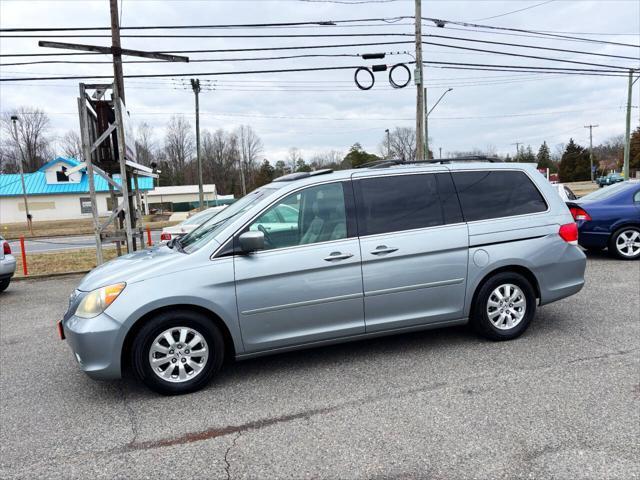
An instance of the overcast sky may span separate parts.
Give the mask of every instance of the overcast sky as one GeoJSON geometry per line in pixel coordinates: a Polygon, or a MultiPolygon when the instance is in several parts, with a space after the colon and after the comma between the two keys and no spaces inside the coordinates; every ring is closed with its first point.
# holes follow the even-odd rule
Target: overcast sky
{"type": "MultiPolygon", "coordinates": [[[[514,141],[532,145],[535,151],[544,139],[553,147],[572,138],[586,146],[588,142],[587,124],[599,124],[594,131],[595,144],[624,132],[627,79],[442,69],[427,65],[425,69],[430,107],[447,87],[453,87],[430,117],[429,132],[435,152],[440,146],[444,153],[492,146],[500,153],[515,152],[514,141]]],[[[207,129],[232,129],[241,124],[251,125],[264,141],[264,156],[272,160],[283,158],[290,147],[298,147],[308,160],[314,153],[334,149],[344,152],[357,141],[369,151],[377,152],[386,128],[415,125],[415,84],[403,89],[391,89],[385,72],[377,73],[374,89],[360,92],[353,83],[353,70],[200,77],[204,84],[214,86],[201,94],[201,126],[207,129]]],[[[541,4],[543,0],[477,1],[423,0],[423,16],[534,30],[571,32],[584,37],[640,45],[640,1],[601,0],[597,1],[557,0],[541,4]],[[522,12],[486,19],[490,17],[533,6],[522,12]]],[[[414,14],[414,0],[358,2],[354,0],[315,1],[293,0],[121,0],[121,26],[261,23],[394,17],[414,14]]],[[[108,0],[1,0],[0,9],[1,27],[60,27],[107,26],[109,22],[108,0]]],[[[193,93],[177,78],[125,80],[127,107],[135,123],[145,121],[154,127],[157,142],[163,142],[163,129],[171,114],[182,113],[193,123],[193,93]]],[[[41,107],[51,116],[55,135],[77,127],[76,99],[78,80],[0,84],[0,104],[3,112],[22,105],[41,107]]],[[[216,39],[122,38],[123,47],[147,50],[215,49],[402,41],[411,42],[411,37],[376,37],[216,39]]],[[[347,57],[287,59],[283,60],[179,64],[124,64],[125,75],[147,73],[231,72],[247,70],[371,64],[380,62],[347,57]]],[[[640,49],[619,46],[457,30],[456,26],[440,29],[428,23],[423,33],[462,37],[640,57],[640,49]]],[[[412,33],[414,27],[409,19],[390,24],[369,23],[362,27],[331,27],[136,32],[149,34],[229,34],[412,33]]],[[[425,45],[424,60],[517,65],[578,66],[425,45]]],[[[1,67],[1,77],[95,74],[112,75],[110,63],[94,65],[52,64],[1,67]]],[[[191,59],[256,57],[302,53],[336,53],[399,52],[414,48],[406,44],[306,51],[209,53],[189,54],[191,59]]],[[[639,61],[522,49],[424,37],[429,41],[604,64],[638,67],[639,61]]],[[[1,54],[53,51],[37,47],[38,38],[22,39],[5,38],[0,41],[1,54]]],[[[108,38],[73,38],[60,41],[109,45],[108,38]]],[[[412,61],[408,54],[388,55],[385,64],[412,61]]],[[[109,57],[96,55],[66,59],[108,61],[109,57]]],[[[37,59],[2,57],[2,64],[37,59]]],[[[640,89],[638,81],[633,103],[637,106],[640,89]]],[[[638,124],[638,107],[631,118],[638,124]]]]}

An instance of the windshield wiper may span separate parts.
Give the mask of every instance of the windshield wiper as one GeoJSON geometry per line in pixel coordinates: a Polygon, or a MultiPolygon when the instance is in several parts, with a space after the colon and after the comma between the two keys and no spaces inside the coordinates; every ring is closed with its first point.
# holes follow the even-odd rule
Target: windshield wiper
{"type": "Polygon", "coordinates": [[[176,249],[182,253],[185,253],[184,247],[182,245],[180,241],[181,240],[180,236],[173,241],[173,245],[177,248],[176,249]]]}

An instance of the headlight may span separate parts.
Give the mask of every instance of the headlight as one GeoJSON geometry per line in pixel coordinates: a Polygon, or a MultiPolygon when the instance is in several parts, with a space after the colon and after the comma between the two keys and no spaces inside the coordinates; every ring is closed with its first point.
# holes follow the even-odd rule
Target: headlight
{"type": "Polygon", "coordinates": [[[113,303],[126,286],[125,282],[102,287],[92,291],[82,299],[76,310],[75,315],[82,318],[92,318],[102,313],[107,307],[113,303]]]}

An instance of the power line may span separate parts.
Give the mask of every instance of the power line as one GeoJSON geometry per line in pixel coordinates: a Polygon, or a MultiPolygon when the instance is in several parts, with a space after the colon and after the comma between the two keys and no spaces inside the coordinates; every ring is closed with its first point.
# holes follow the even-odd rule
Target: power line
{"type": "MultiPolygon", "coordinates": [[[[413,44],[413,41],[394,41],[392,42],[378,42],[356,43],[343,44],[321,45],[291,46],[273,47],[242,48],[224,49],[202,49],[180,50],[171,51],[163,50],[156,51],[156,53],[183,53],[187,54],[196,53],[219,53],[234,52],[267,51],[299,50],[306,49],[342,48],[355,47],[363,47],[389,45],[413,44]]],[[[60,56],[83,55],[105,55],[101,53],[89,52],[75,52],[71,53],[65,52],[60,53],[38,53],[16,54],[0,54],[0,57],[14,57],[18,56],[23,57],[60,56]]]]}
{"type": "Polygon", "coordinates": [[[547,33],[539,31],[507,27],[502,27],[464,22],[422,17],[422,21],[427,21],[435,23],[439,27],[446,27],[447,24],[452,24],[465,27],[469,27],[493,30],[501,30],[526,33],[544,36],[554,38],[577,40],[594,43],[615,45],[636,48],[640,48],[640,45],[592,39],[581,37],[551,33],[547,33]]]}
{"type": "MultiPolygon", "coordinates": [[[[323,34],[247,34],[238,35],[236,34],[230,35],[197,35],[193,34],[183,35],[151,34],[123,34],[120,38],[161,38],[184,39],[209,38],[223,39],[240,38],[324,38],[347,37],[377,37],[400,36],[415,36],[411,33],[402,33],[378,32],[376,33],[345,33],[323,34]]],[[[101,34],[86,34],[82,35],[78,34],[40,35],[22,35],[0,35],[0,39],[13,38],[11,39],[28,38],[111,38],[111,35],[101,34]]]]}
{"type": "MultiPolygon", "coordinates": [[[[413,19],[413,16],[399,16],[395,17],[384,17],[357,19],[325,20],[294,22],[260,23],[232,24],[209,24],[187,25],[151,25],[129,26],[121,26],[119,30],[151,30],[160,29],[164,30],[175,29],[216,29],[239,28],[293,27],[296,26],[336,26],[344,24],[371,22],[382,22],[390,24],[394,24],[405,19],[413,19]]],[[[108,31],[112,28],[110,26],[98,27],[95,26],[91,27],[22,27],[0,28],[0,32],[45,32],[68,31],[108,31]]]]}
{"type": "Polygon", "coordinates": [[[472,20],[475,21],[482,21],[497,18],[502,17],[516,13],[517,13],[531,9],[532,9],[552,2],[556,0],[547,0],[540,3],[526,7],[511,11],[496,15],[488,17],[472,20]]]}

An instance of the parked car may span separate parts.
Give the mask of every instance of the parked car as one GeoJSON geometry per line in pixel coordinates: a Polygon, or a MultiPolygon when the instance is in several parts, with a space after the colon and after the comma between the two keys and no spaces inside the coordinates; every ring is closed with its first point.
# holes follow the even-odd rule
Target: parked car
{"type": "Polygon", "coordinates": [[[577,200],[578,196],[567,186],[563,184],[553,184],[553,185],[561,199],[567,201],[577,200]]]}
{"type": "Polygon", "coordinates": [[[470,323],[481,335],[494,340],[510,340],[522,334],[533,319],[537,307],[577,293],[583,286],[586,257],[577,244],[577,227],[566,205],[533,166],[514,163],[418,164],[391,166],[341,171],[322,171],[287,175],[248,194],[198,228],[177,241],[108,262],[86,275],[70,298],[68,310],[58,327],[61,336],[66,338],[82,370],[97,380],[119,378],[126,365],[151,389],[164,394],[186,393],[204,387],[220,368],[226,355],[239,360],[268,354],[390,334],[470,323]],[[286,228],[255,229],[267,215],[285,205],[294,208],[298,219],[283,218],[286,228]]]}
{"type": "Polygon", "coordinates": [[[567,203],[578,226],[579,236],[578,240],[580,245],[588,250],[601,250],[608,248],[609,253],[618,258],[628,260],[640,260],[640,181],[630,180],[588,194],[578,200],[567,203]]]}
{"type": "Polygon", "coordinates": [[[16,260],[11,251],[9,243],[0,235],[0,292],[5,291],[8,287],[15,272],[16,264],[16,260]]]}
{"type": "Polygon", "coordinates": [[[600,188],[624,181],[624,177],[618,173],[610,173],[610,174],[597,178],[596,181],[600,188]]]}
{"type": "Polygon", "coordinates": [[[209,208],[200,212],[194,214],[179,224],[169,227],[163,228],[160,239],[163,241],[168,241],[175,238],[179,238],[190,232],[226,208],[226,205],[209,208]]]}

